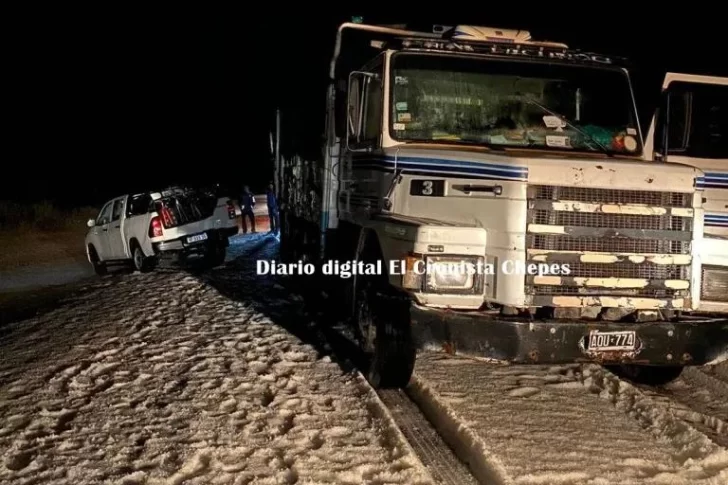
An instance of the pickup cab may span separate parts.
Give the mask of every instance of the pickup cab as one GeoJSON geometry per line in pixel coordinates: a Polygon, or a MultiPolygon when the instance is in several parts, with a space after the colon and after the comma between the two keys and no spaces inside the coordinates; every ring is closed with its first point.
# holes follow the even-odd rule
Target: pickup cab
{"type": "Polygon", "coordinates": [[[191,255],[202,256],[211,267],[224,263],[229,237],[238,233],[234,205],[231,200],[223,197],[219,198],[204,192],[182,188],[171,188],[163,191],[123,195],[110,200],[104,205],[95,219],[90,219],[87,223],[89,230],[85,239],[85,244],[88,260],[93,266],[97,275],[105,274],[109,265],[131,264],[136,271],[147,271],[153,268],[160,259],[167,256],[180,261],[191,255]]]}

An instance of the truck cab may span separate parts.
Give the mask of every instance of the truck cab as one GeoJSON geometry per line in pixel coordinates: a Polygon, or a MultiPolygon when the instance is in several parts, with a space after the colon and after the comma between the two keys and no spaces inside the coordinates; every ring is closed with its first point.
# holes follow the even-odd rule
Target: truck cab
{"type": "MultiPolygon", "coordinates": [[[[703,241],[702,170],[686,163],[656,164],[643,158],[645,148],[628,68],[618,59],[574,50],[561,43],[531,40],[529,32],[467,25],[441,27],[425,32],[351,23],[340,26],[331,67],[323,166],[315,180],[321,180],[319,238],[297,224],[305,209],[290,210],[282,222],[282,250],[318,247],[323,258],[369,264],[370,271],[337,282],[340,298],[365,351],[373,356],[368,374],[373,385],[405,386],[414,365],[413,348],[439,347],[467,355],[516,363],[598,362],[618,365],[669,381],[685,366],[710,361],[728,349],[728,326],[724,320],[684,320],[683,314],[699,309],[703,269],[693,250],[703,241]],[[362,48],[342,46],[343,31],[369,35],[374,53],[357,65],[362,48]]],[[[314,192],[305,175],[292,177],[284,185],[304,184],[283,200],[314,192]]]]}
{"type": "Polygon", "coordinates": [[[728,78],[668,72],[663,82],[661,104],[651,122],[646,139],[644,155],[647,160],[694,166],[705,173],[697,185],[703,199],[704,221],[703,238],[696,247],[695,256],[700,259],[702,268],[699,311],[726,314],[728,310],[728,78]]]}

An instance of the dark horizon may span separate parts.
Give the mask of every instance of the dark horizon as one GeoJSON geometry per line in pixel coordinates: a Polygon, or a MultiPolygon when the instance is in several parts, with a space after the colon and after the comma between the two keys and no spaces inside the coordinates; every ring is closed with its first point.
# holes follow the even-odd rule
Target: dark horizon
{"type": "MultiPolygon", "coordinates": [[[[366,23],[407,23],[408,15],[370,15],[355,8],[343,13],[311,14],[308,21],[295,16],[257,20],[249,25],[242,16],[225,15],[148,18],[107,15],[103,24],[80,17],[26,30],[16,51],[17,67],[9,71],[16,90],[17,109],[12,113],[11,149],[5,159],[1,198],[27,202],[49,200],[70,205],[96,204],[120,194],[178,182],[221,182],[237,193],[244,183],[261,192],[270,175],[269,132],[275,128],[275,109],[282,109],[283,151],[297,150],[312,157],[318,155],[324,123],[324,104],[328,68],[338,24],[361,14],[366,23]]],[[[693,22],[685,16],[651,22],[643,18],[620,18],[626,10],[620,7],[602,18],[573,11],[564,13],[534,12],[476,14],[411,17],[414,24],[465,24],[526,29],[536,38],[565,42],[574,48],[629,57],[639,68],[639,78],[648,87],[638,96],[638,103],[649,103],[649,94],[657,96],[662,75],[668,70],[725,74],[718,46],[726,44],[709,13],[693,22]]]]}

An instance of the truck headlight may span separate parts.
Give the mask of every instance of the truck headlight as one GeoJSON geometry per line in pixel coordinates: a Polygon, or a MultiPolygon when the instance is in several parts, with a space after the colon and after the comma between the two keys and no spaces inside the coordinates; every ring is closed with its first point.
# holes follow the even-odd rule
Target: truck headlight
{"type": "Polygon", "coordinates": [[[702,271],[701,300],[723,302],[728,302],[728,267],[712,266],[703,266],[702,271]]]}
{"type": "Polygon", "coordinates": [[[425,291],[437,293],[472,293],[480,291],[483,274],[483,257],[455,256],[427,256],[425,260],[426,275],[425,282],[425,291]]]}

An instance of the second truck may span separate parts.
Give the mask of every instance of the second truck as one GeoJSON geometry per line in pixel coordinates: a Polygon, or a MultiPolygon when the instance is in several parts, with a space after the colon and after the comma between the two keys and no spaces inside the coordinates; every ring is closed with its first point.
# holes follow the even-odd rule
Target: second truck
{"type": "Polygon", "coordinates": [[[723,355],[728,347],[728,321],[688,315],[700,306],[701,264],[692,251],[703,240],[702,171],[688,165],[651,163],[642,159],[644,142],[628,70],[613,58],[571,50],[564,44],[532,40],[528,32],[472,26],[438,27],[429,32],[347,22],[339,27],[330,72],[323,158],[320,162],[280,161],[277,167],[281,199],[281,259],[285,261],[381,263],[382,272],[335,279],[329,289],[369,358],[366,373],[373,386],[405,387],[413,371],[417,347],[436,345],[458,353],[516,363],[596,362],[616,366],[634,378],[655,384],[676,378],[684,366],[706,363],[723,355]],[[373,55],[356,46],[343,48],[344,32],[365,40],[373,55]],[[495,271],[452,271],[453,267],[491,268],[495,271]]]}

